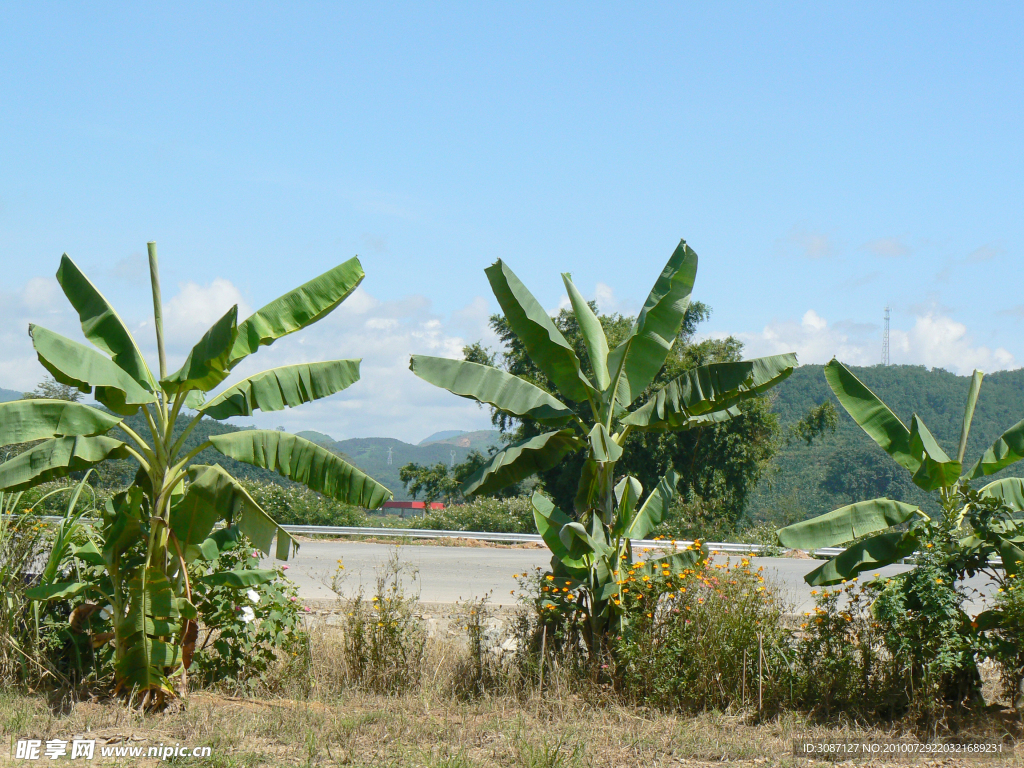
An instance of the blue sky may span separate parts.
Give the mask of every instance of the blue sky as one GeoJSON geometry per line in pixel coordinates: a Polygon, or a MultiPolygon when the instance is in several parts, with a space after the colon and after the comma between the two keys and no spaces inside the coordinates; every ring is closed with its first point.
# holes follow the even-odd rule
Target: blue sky
{"type": "Polygon", "coordinates": [[[318,428],[340,437],[388,435],[414,441],[437,429],[487,426],[485,412],[416,381],[405,368],[409,352],[456,355],[462,343],[487,337],[486,316],[495,309],[482,269],[500,256],[551,309],[564,300],[559,271],[571,271],[582,290],[609,311],[636,310],[680,236],[702,256],[695,295],[715,309],[704,333],[739,335],[752,355],[794,349],[804,363],[878,361],[883,306],[892,305],[893,360],[969,372],[1024,364],[1024,297],[1021,293],[1024,185],[1024,8],[1018,4],[645,4],[643,9],[610,4],[312,4],[19,4],[0,5],[0,251],[6,275],[0,294],[0,387],[27,388],[40,378],[24,328],[31,320],[73,335],[76,326],[52,277],[62,251],[82,265],[151,348],[145,241],[157,240],[177,359],[232,302],[250,310],[356,253],[368,275],[357,297],[322,325],[259,353],[251,368],[308,359],[364,357],[364,381],[324,403],[262,418],[291,429],[318,428]]]}

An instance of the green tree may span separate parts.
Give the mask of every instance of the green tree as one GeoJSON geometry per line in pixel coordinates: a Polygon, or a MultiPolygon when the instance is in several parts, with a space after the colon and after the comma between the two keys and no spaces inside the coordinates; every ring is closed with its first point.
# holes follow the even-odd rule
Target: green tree
{"type": "MultiPolygon", "coordinates": [[[[116,646],[115,669],[117,691],[141,695],[144,704],[157,705],[176,693],[172,677],[185,669],[197,626],[188,566],[199,560],[211,561],[241,531],[268,555],[276,536],[276,557],[286,560],[294,542],[249,495],[243,486],[219,465],[190,465],[190,461],[207,447],[235,460],[272,470],[335,499],[374,508],[391,496],[389,491],[321,447],[292,435],[270,430],[249,430],[213,435],[189,451],[184,448],[187,436],[207,417],[218,420],[299,405],[345,389],[359,378],[359,360],[342,360],[286,366],[249,376],[207,401],[205,393],[221,385],[240,362],[264,347],[325,317],[355,289],[364,275],[358,259],[351,259],[267,305],[239,324],[234,306],[197,342],[179,371],[167,372],[156,248],[148,244],[160,378],[153,375],[136,342],[111,305],[66,254],[56,277],[80,318],[83,331],[95,350],[35,325],[28,330],[40,362],[59,384],[92,394],[108,411],[64,400],[32,399],[0,404],[0,446],[42,439],[38,445],[0,465],[0,490],[17,491],[114,459],[134,458],[140,468],[131,486],[108,503],[103,517],[101,549],[92,544],[75,550],[76,557],[103,572],[99,580],[52,584],[33,595],[38,599],[68,599],[79,595],[106,604],[116,646]],[[184,408],[196,411],[183,433],[173,429],[184,408]],[[148,429],[139,433],[124,421],[140,412],[148,429]],[[214,532],[215,523],[224,520],[229,528],[214,532]],[[123,440],[106,434],[116,429],[123,440]]],[[[219,586],[250,587],[273,578],[274,571],[252,570],[205,575],[219,586]]]]}
{"type": "MultiPolygon", "coordinates": [[[[421,493],[428,504],[442,499],[448,506],[465,500],[461,488],[464,482],[487,463],[488,459],[479,450],[471,450],[464,461],[451,467],[441,462],[430,467],[410,462],[399,469],[399,476],[414,500],[421,493]]],[[[498,497],[510,497],[522,494],[522,486],[520,482],[479,495],[498,497]]],[[[492,455],[497,449],[491,448],[492,455]]]]}
{"type": "MultiPolygon", "coordinates": [[[[575,591],[586,608],[590,644],[600,641],[621,622],[618,569],[632,562],[631,539],[645,537],[662,519],[676,492],[679,476],[671,469],[645,497],[642,482],[631,474],[618,479],[617,468],[631,434],[686,431],[740,417],[740,404],[766,391],[791,373],[797,361],[793,355],[698,365],[683,372],[654,391],[640,407],[630,410],[658,377],[684,325],[697,266],[697,255],[680,241],[634,322],[621,319],[612,338],[567,274],[562,275],[581,337],[576,348],[511,270],[500,260],[485,271],[510,329],[543,379],[527,370],[513,373],[484,363],[413,355],[410,368],[426,381],[499,410],[499,419],[519,419],[525,435],[498,452],[462,485],[465,495],[490,491],[558,467],[570,454],[584,454],[569,515],[543,493],[535,492],[532,501],[539,532],[553,553],[551,578],[562,589],[575,591]],[[558,397],[544,387],[548,381],[558,397]]],[[[646,568],[691,566],[702,553],[690,551],[647,561],[646,568]]]]}
{"type": "Polygon", "coordinates": [[[82,393],[77,387],[60,383],[52,377],[48,376],[43,379],[32,392],[28,392],[24,393],[24,399],[40,399],[63,400],[71,402],[80,402],[82,397],[82,393]]]}

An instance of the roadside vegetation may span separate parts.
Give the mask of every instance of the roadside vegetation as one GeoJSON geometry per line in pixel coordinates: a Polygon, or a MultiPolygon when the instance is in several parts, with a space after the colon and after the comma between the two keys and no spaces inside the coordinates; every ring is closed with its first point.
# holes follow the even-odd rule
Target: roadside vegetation
{"type": "Polygon", "coordinates": [[[345,263],[238,322],[233,308],[201,340],[178,373],[165,371],[155,248],[150,258],[161,375],[154,377],[113,309],[66,256],[57,275],[97,351],[35,327],[32,342],[52,378],[26,399],[0,404],[0,437],[8,455],[0,470],[0,729],[6,735],[139,727],[220,747],[220,765],[312,763],[547,766],[663,764],[675,760],[763,759],[757,748],[803,734],[872,733],[923,739],[951,736],[1017,740],[1024,710],[1024,579],[1023,480],[1007,478],[972,486],[1024,457],[1024,421],[1008,429],[965,471],[964,460],[982,376],[972,378],[956,453],[947,456],[916,414],[907,428],[848,368],[833,360],[824,373],[836,400],[938,509],[880,495],[783,528],[745,523],[740,514],[764,468],[785,441],[812,444],[837,428],[837,410],[822,400],[784,431],[769,409],[767,397],[797,366],[794,354],[744,360],[735,341],[694,342],[694,330],[708,308],[690,304],[698,256],[681,241],[636,318],[600,316],[563,274],[571,307],[552,319],[503,261],[485,270],[503,314],[491,320],[505,346],[501,359],[476,344],[459,360],[413,355],[410,368],[424,380],[489,407],[507,442],[489,455],[474,453],[459,467],[405,465],[400,472],[412,493],[450,503],[414,521],[430,529],[538,532],[552,554],[550,568],[517,575],[519,608],[498,611],[485,600],[458,606],[447,616],[428,615],[403,585],[416,576],[391,561],[371,586],[342,598],[343,563],[330,579],[339,600],[329,607],[303,605],[286,574],[294,542],[281,523],[409,526],[413,521],[369,515],[391,492],[323,447],[277,430],[209,430],[210,421],[298,405],[344,389],[358,379],[358,360],[305,364],[258,373],[207,399],[241,359],[330,313],[363,279],[357,259],[345,263]],[[751,559],[711,560],[705,541],[730,537],[800,549],[845,545],[845,552],[811,572],[816,608],[800,618],[751,559]],[[965,578],[984,572],[1000,586],[991,610],[969,616],[965,578]],[[693,542],[640,558],[631,541],[656,536],[693,542]],[[892,578],[874,578],[874,569],[911,556],[917,567],[892,578]],[[281,475],[233,477],[229,460],[281,475]],[[80,392],[93,392],[104,409],[78,403],[80,392]],[[207,451],[222,454],[226,463],[198,464],[207,451]],[[273,551],[277,567],[258,566],[273,551]]]}

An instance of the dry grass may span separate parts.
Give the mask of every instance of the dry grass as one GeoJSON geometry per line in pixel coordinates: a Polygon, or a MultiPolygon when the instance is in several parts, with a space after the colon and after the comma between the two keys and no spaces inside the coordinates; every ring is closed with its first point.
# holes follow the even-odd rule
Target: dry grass
{"type": "MultiPolygon", "coordinates": [[[[841,739],[852,735],[882,737],[894,735],[851,725],[819,726],[793,713],[759,724],[754,713],[714,713],[692,717],[621,706],[607,690],[585,688],[549,670],[544,694],[521,684],[517,693],[467,699],[456,694],[458,676],[465,667],[465,647],[450,640],[436,640],[429,645],[422,685],[400,696],[378,696],[350,686],[338,629],[320,625],[313,630],[310,657],[285,663],[259,698],[236,697],[220,690],[192,693],[179,709],[158,715],[142,715],[115,701],[49,701],[42,695],[0,693],[0,733],[8,740],[30,737],[70,739],[78,734],[105,743],[210,745],[214,756],[206,761],[179,759],[178,764],[226,766],[332,765],[372,767],[389,766],[552,768],[730,765],[808,765],[808,761],[790,756],[792,738],[841,739]]],[[[971,730],[974,735],[997,736],[1020,730],[1015,725],[991,718],[971,730]]],[[[1001,761],[1000,765],[1024,765],[1023,755],[1001,761]]],[[[987,764],[974,761],[931,763],[951,766],[987,764]]],[[[146,765],[146,759],[121,759],[123,765],[146,765]]]]}

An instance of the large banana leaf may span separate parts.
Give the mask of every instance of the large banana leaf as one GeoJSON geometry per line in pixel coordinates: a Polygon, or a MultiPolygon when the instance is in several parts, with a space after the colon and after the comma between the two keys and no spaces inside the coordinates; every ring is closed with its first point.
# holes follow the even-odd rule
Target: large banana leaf
{"type": "Polygon", "coordinates": [[[114,309],[68,256],[64,253],[56,276],[65,294],[79,315],[83,331],[87,339],[112,358],[114,363],[145,389],[155,392],[156,383],[134,339],[114,309]]]}
{"type": "Polygon", "coordinates": [[[613,391],[609,392],[624,407],[628,407],[656,377],[680,331],[689,302],[698,264],[697,255],[682,239],[652,289],[627,338],[607,355],[613,391]]]}
{"type": "Polygon", "coordinates": [[[616,502],[616,523],[612,532],[622,536],[628,529],[633,518],[633,513],[643,491],[642,484],[636,478],[626,475],[614,488],[614,494],[616,502]]]}
{"type": "Polygon", "coordinates": [[[236,416],[251,416],[256,409],[267,412],[295,406],[331,395],[343,390],[359,379],[360,360],[336,360],[309,364],[305,363],[281,367],[262,372],[233,385],[198,409],[205,415],[217,419],[224,419],[236,416]]]}
{"type": "Polygon", "coordinates": [[[41,363],[59,383],[76,387],[86,393],[95,392],[95,398],[116,413],[125,416],[134,414],[140,405],[157,401],[155,395],[143,388],[134,378],[108,358],[90,348],[36,325],[30,325],[29,330],[35,350],[41,363]]]}
{"type": "Polygon", "coordinates": [[[911,425],[911,450],[921,459],[921,465],[912,478],[915,484],[927,491],[948,487],[956,483],[959,478],[962,467],[960,462],[949,458],[937,443],[927,428],[915,413],[911,425]]]}
{"type": "Polygon", "coordinates": [[[981,488],[980,493],[984,496],[998,499],[1016,512],[1024,511],[1024,479],[1018,478],[1006,478],[991,483],[981,488]]]}
{"type": "Polygon", "coordinates": [[[591,430],[588,436],[591,449],[590,456],[593,460],[599,463],[616,462],[621,458],[624,449],[614,441],[603,424],[597,422],[591,430]]]}
{"type": "Polygon", "coordinates": [[[563,272],[562,277],[593,368],[595,381],[598,389],[604,392],[610,384],[610,375],[608,369],[608,358],[609,350],[606,336],[599,319],[573,283],[569,274],[563,272]]]}
{"type": "Polygon", "coordinates": [[[106,459],[122,459],[130,456],[125,444],[118,440],[103,436],[76,436],[48,439],[0,465],[0,490],[11,491],[23,490],[43,482],[68,475],[73,472],[83,471],[106,459]]]}
{"type": "Polygon", "coordinates": [[[916,473],[922,461],[910,446],[910,432],[894,413],[844,365],[833,358],[825,367],[824,371],[827,382],[839,401],[859,426],[899,464],[912,473],[916,473]]]}
{"type": "Polygon", "coordinates": [[[917,538],[909,532],[897,532],[893,531],[881,534],[852,545],[842,553],[805,576],[806,583],[813,586],[829,586],[851,578],[866,570],[884,567],[913,554],[919,546],[917,538]]]}
{"type": "Polygon", "coordinates": [[[320,446],[297,436],[282,432],[267,430],[246,430],[211,436],[210,441],[214,448],[223,454],[240,461],[275,471],[318,492],[337,500],[371,509],[375,509],[392,497],[392,493],[370,477],[320,446]]]}
{"type": "Polygon", "coordinates": [[[574,437],[570,429],[541,434],[511,445],[495,454],[488,463],[466,479],[461,490],[467,496],[477,493],[487,493],[495,491],[538,473],[553,468],[569,453],[581,447],[582,443],[574,437]]]}
{"type": "Polygon", "coordinates": [[[1005,431],[981,457],[968,473],[968,477],[973,478],[990,475],[1014,463],[1024,457],[1024,419],[1005,431]]]}
{"type": "Polygon", "coordinates": [[[275,340],[313,324],[331,312],[353,292],[365,276],[358,258],[354,257],[262,307],[238,326],[238,334],[228,358],[228,368],[234,368],[241,360],[257,351],[259,347],[272,344],[275,340]]]}
{"type": "Polygon", "coordinates": [[[905,522],[911,518],[918,509],[916,506],[884,498],[878,498],[842,507],[820,516],[781,529],[778,533],[780,543],[787,548],[812,550],[823,547],[837,546],[905,522]]]}
{"type": "Polygon", "coordinates": [[[582,402],[598,394],[580,368],[580,362],[574,350],[554,324],[547,312],[510,269],[500,259],[485,270],[488,280],[510,326],[522,342],[531,360],[544,372],[561,394],[576,402],[582,402]]]}
{"type": "Polygon", "coordinates": [[[553,554],[562,564],[571,569],[585,568],[585,562],[580,558],[570,557],[568,549],[561,539],[560,534],[561,529],[573,521],[549,499],[540,492],[534,492],[531,501],[534,511],[534,517],[538,532],[553,554]]]}
{"type": "Polygon", "coordinates": [[[228,358],[238,334],[236,305],[227,311],[204,335],[191,351],[181,369],[159,382],[164,390],[170,394],[193,390],[208,391],[216,387],[229,375],[228,358]]]}
{"type": "Polygon", "coordinates": [[[662,520],[677,492],[677,488],[680,477],[675,471],[669,471],[660,481],[654,491],[650,494],[633,519],[625,532],[626,537],[632,539],[645,539],[650,532],[655,529],[662,520]]]}
{"type": "Polygon", "coordinates": [[[754,397],[789,376],[797,363],[795,354],[784,354],[752,360],[711,364],[691,369],[668,383],[641,407],[621,420],[623,424],[646,430],[660,430],[686,428],[694,417],[728,409],[742,400],[754,397]]]}
{"type": "Polygon", "coordinates": [[[983,377],[983,372],[976,370],[973,373],[969,389],[962,425],[957,457],[957,461],[963,462],[967,444],[970,428],[977,402],[983,377]]]}
{"type": "Polygon", "coordinates": [[[218,465],[193,465],[189,470],[189,482],[184,495],[170,513],[170,527],[183,546],[200,544],[206,540],[218,520],[229,520],[251,539],[257,548],[269,555],[272,541],[277,536],[276,557],[286,561],[291,551],[298,549],[298,543],[265,512],[238,481],[218,465]]]}
{"type": "Polygon", "coordinates": [[[4,446],[60,436],[83,436],[103,434],[120,423],[121,419],[89,406],[62,400],[29,399],[0,403],[0,446],[4,446]]]}
{"type": "Polygon", "coordinates": [[[460,396],[491,405],[506,413],[527,418],[548,426],[562,426],[573,418],[573,412],[549,393],[520,378],[490,366],[444,358],[412,355],[409,369],[426,381],[460,396]]]}

